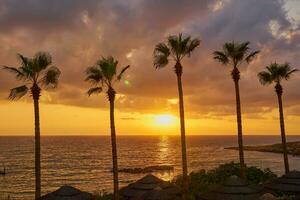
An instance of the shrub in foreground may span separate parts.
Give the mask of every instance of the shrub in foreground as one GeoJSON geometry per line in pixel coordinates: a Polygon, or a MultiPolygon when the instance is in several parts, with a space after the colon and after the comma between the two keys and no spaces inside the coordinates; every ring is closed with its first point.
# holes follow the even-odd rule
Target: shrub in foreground
{"type": "MultiPolygon", "coordinates": [[[[216,185],[221,184],[229,177],[233,175],[239,176],[240,172],[240,164],[232,162],[230,163],[223,164],[216,168],[211,170],[205,171],[207,170],[202,170],[195,172],[190,173],[189,178],[189,187],[190,199],[194,199],[196,195],[200,192],[206,192],[210,190],[216,186],[216,185]]],[[[269,169],[265,169],[263,170],[253,166],[249,167],[246,167],[246,172],[245,172],[247,180],[249,184],[254,185],[263,184],[272,179],[277,178],[276,174],[269,169]]],[[[181,178],[180,176],[173,181],[178,185],[181,185],[181,178]]]]}

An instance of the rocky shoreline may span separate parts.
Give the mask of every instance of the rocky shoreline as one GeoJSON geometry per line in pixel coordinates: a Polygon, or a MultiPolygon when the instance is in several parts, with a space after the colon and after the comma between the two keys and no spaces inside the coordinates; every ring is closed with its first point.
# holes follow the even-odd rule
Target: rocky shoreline
{"type": "MultiPolygon", "coordinates": [[[[249,146],[244,146],[244,150],[247,151],[254,151],[265,152],[278,153],[282,153],[282,146],[280,143],[278,144],[265,145],[249,146]]],[[[300,141],[295,141],[297,142],[288,142],[287,144],[287,148],[288,154],[295,156],[300,156],[300,141]]],[[[238,150],[238,147],[227,147],[224,149],[237,150],[238,150]]]]}
{"type": "Polygon", "coordinates": [[[158,165],[156,166],[150,166],[142,168],[122,168],[118,170],[121,174],[122,173],[139,174],[150,173],[158,171],[170,171],[174,170],[174,167],[169,165],[158,165]]]}

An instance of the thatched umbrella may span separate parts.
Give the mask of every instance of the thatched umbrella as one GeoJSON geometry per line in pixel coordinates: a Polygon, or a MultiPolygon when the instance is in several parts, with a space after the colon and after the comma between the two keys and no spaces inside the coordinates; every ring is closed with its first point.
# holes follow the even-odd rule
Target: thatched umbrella
{"type": "Polygon", "coordinates": [[[149,174],[137,181],[121,189],[120,192],[122,199],[127,200],[174,200],[181,196],[181,194],[180,189],[173,184],[169,183],[171,182],[164,181],[154,176],[154,175],[149,174]]]}
{"type": "Polygon", "coordinates": [[[66,186],[63,186],[57,190],[51,193],[45,195],[40,198],[40,200],[92,200],[93,198],[93,197],[90,193],[84,192],[81,191],[73,187],[65,185],[66,186]]]}
{"type": "Polygon", "coordinates": [[[225,183],[217,187],[212,191],[205,194],[201,196],[200,194],[200,198],[202,200],[252,200],[257,200],[262,194],[262,189],[250,186],[249,185],[249,184],[238,177],[236,176],[230,176],[225,182],[225,183]]]}
{"type": "Polygon", "coordinates": [[[300,172],[298,171],[292,171],[288,173],[276,179],[275,179],[268,184],[265,185],[265,188],[274,192],[278,192],[282,193],[293,194],[297,195],[300,194],[300,172]]]}

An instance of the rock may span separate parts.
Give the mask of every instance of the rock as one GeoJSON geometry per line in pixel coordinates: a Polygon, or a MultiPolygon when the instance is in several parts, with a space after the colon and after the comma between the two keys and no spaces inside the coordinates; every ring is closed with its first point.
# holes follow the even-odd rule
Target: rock
{"type": "Polygon", "coordinates": [[[150,173],[158,171],[170,171],[174,170],[174,167],[173,166],[165,165],[159,165],[155,166],[150,166],[143,168],[122,168],[118,170],[119,172],[123,173],[140,174],[146,173],[150,173]]]}

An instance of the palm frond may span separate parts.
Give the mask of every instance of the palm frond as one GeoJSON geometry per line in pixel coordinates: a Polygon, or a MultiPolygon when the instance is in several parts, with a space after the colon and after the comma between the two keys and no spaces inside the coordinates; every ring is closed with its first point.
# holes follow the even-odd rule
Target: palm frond
{"type": "Polygon", "coordinates": [[[177,34],[179,35],[171,35],[167,37],[168,46],[171,48],[176,49],[180,48],[179,47],[179,43],[183,40],[182,39],[183,34],[181,33],[177,34]]]}
{"type": "Polygon", "coordinates": [[[168,37],[168,41],[167,41],[169,48],[172,53],[173,57],[174,57],[176,62],[178,62],[186,56],[190,56],[193,51],[194,51],[196,47],[198,47],[200,43],[200,40],[198,39],[192,39],[191,36],[183,36],[182,32],[177,35],[172,35],[168,37]]]}
{"type": "Polygon", "coordinates": [[[226,56],[229,56],[233,54],[235,50],[235,42],[227,42],[229,43],[225,43],[223,46],[223,51],[226,56]]]}
{"type": "Polygon", "coordinates": [[[188,36],[184,38],[182,38],[182,34],[180,34],[180,38],[178,40],[178,54],[182,57],[187,54],[187,50],[190,42],[191,40],[191,36],[188,36]]]}
{"type": "Polygon", "coordinates": [[[170,51],[175,59],[178,59],[175,61],[179,61],[180,57],[180,42],[182,38],[182,34],[181,32],[178,36],[176,35],[172,35],[167,38],[168,48],[169,46],[170,51]]]}
{"type": "Polygon", "coordinates": [[[259,73],[257,74],[259,75],[257,75],[261,84],[263,85],[267,85],[272,83],[273,81],[272,75],[268,72],[267,71],[263,71],[259,73]]]}
{"type": "Polygon", "coordinates": [[[47,88],[53,88],[57,87],[58,83],[59,75],[60,77],[61,72],[57,67],[53,66],[48,69],[47,70],[44,75],[42,79],[41,78],[41,83],[47,88]]]}
{"type": "Polygon", "coordinates": [[[294,70],[291,70],[286,74],[285,78],[286,80],[290,79],[291,75],[294,74],[294,73],[300,71],[297,69],[292,69],[294,70]]]}
{"type": "Polygon", "coordinates": [[[168,46],[164,43],[160,43],[156,45],[153,53],[154,55],[159,54],[163,54],[167,56],[171,55],[170,54],[170,50],[168,46]]]}
{"type": "Polygon", "coordinates": [[[250,42],[246,41],[248,42],[238,43],[236,45],[236,51],[240,52],[244,52],[246,54],[250,48],[249,47],[250,42]]]}
{"type": "Polygon", "coordinates": [[[17,81],[18,80],[33,80],[33,75],[30,63],[32,62],[32,59],[26,57],[20,54],[17,54],[17,58],[20,60],[21,66],[18,68],[3,67],[7,70],[13,73],[15,73],[17,81]]]}
{"type": "Polygon", "coordinates": [[[17,56],[21,62],[21,66],[26,67],[28,67],[28,63],[32,60],[31,59],[26,57],[19,53],[18,52],[17,56]]]}
{"type": "Polygon", "coordinates": [[[278,65],[275,61],[274,63],[272,63],[268,66],[266,66],[266,69],[272,74],[276,74],[279,67],[279,63],[278,65]]]}
{"type": "Polygon", "coordinates": [[[91,96],[93,94],[98,94],[102,92],[102,87],[93,87],[95,88],[90,88],[87,92],[88,96],[91,96]]]}
{"type": "Polygon", "coordinates": [[[25,75],[23,76],[27,78],[26,79],[30,80],[34,80],[35,78],[35,72],[34,72],[32,67],[29,66],[31,65],[26,65],[28,66],[23,66],[18,69],[25,75]]]}
{"type": "Polygon", "coordinates": [[[32,68],[35,70],[33,71],[37,73],[45,69],[52,64],[52,58],[50,54],[46,52],[40,52],[36,53],[36,54],[32,60],[32,68]]]}
{"type": "Polygon", "coordinates": [[[189,56],[191,56],[191,54],[196,48],[197,47],[200,45],[200,40],[198,39],[192,39],[194,40],[189,40],[189,42],[185,50],[185,54],[189,56]]]}
{"type": "Polygon", "coordinates": [[[260,53],[260,51],[254,51],[250,53],[245,59],[247,63],[250,63],[256,56],[256,55],[260,53]]]}
{"type": "Polygon", "coordinates": [[[120,81],[123,75],[128,68],[130,68],[130,65],[127,65],[127,66],[123,68],[117,77],[117,80],[120,81]]]}
{"type": "Polygon", "coordinates": [[[274,82],[279,83],[283,80],[289,80],[292,74],[293,74],[299,70],[297,69],[292,69],[292,68],[289,63],[279,64],[275,62],[273,63],[270,64],[270,65],[266,67],[267,71],[263,72],[269,74],[266,80],[267,80],[270,82],[274,82]]]}
{"type": "Polygon", "coordinates": [[[10,91],[9,97],[7,97],[11,100],[17,100],[23,97],[28,91],[28,87],[25,85],[20,86],[15,88],[12,88],[10,91]]]}
{"type": "Polygon", "coordinates": [[[118,61],[113,58],[112,56],[107,56],[109,57],[102,57],[97,63],[98,66],[100,67],[101,71],[102,74],[109,83],[111,83],[113,79],[116,74],[117,70],[118,61]]]}
{"type": "Polygon", "coordinates": [[[19,67],[19,71],[20,71],[25,75],[23,76],[27,78],[26,79],[32,80],[35,81],[36,79],[35,74],[35,70],[34,63],[33,59],[26,57],[19,53],[18,52],[17,56],[19,59],[21,63],[21,67],[19,67]]]}
{"type": "Polygon", "coordinates": [[[243,63],[245,61],[248,63],[252,61],[259,52],[260,51],[255,51],[248,54],[249,50],[250,50],[249,46],[250,42],[237,43],[233,41],[234,42],[229,42],[224,44],[223,47],[223,52],[222,50],[223,55],[215,55],[215,59],[219,60],[220,61],[224,64],[222,61],[223,60],[224,61],[224,55],[227,57],[228,61],[226,62],[225,63],[229,63],[230,62],[236,67],[243,63]]]}
{"type": "Polygon", "coordinates": [[[245,59],[244,59],[247,54],[249,50],[250,49],[248,45],[251,43],[249,42],[245,42],[241,43],[235,43],[234,48],[234,50],[231,55],[232,57],[232,59],[236,65],[238,65],[242,63],[245,59]]]}
{"type": "Polygon", "coordinates": [[[289,63],[285,63],[280,65],[279,64],[279,68],[278,70],[281,77],[286,80],[290,79],[291,75],[298,71],[298,69],[292,69],[291,65],[289,63]]]}
{"type": "Polygon", "coordinates": [[[26,57],[19,53],[17,55],[21,63],[21,67],[19,67],[19,70],[23,73],[25,78],[33,81],[37,81],[37,72],[41,70],[36,70],[40,67],[38,67],[38,63],[35,58],[30,58],[26,57]]]}
{"type": "Polygon", "coordinates": [[[153,55],[154,61],[154,65],[156,68],[160,68],[165,67],[168,63],[168,58],[170,54],[170,50],[167,45],[163,43],[158,43],[160,44],[157,44],[154,50],[153,55]]]}
{"type": "Polygon", "coordinates": [[[15,74],[17,80],[22,80],[26,78],[23,72],[18,69],[14,67],[3,66],[2,68],[4,68],[2,69],[11,73],[15,74]]]}
{"type": "Polygon", "coordinates": [[[96,84],[101,83],[102,85],[103,80],[103,76],[101,70],[99,66],[95,66],[87,68],[86,73],[87,77],[86,77],[85,81],[87,81],[93,84],[96,84]]]}
{"type": "Polygon", "coordinates": [[[154,65],[156,69],[162,68],[166,66],[169,62],[168,57],[167,57],[164,55],[158,55],[154,57],[154,65]]]}
{"type": "Polygon", "coordinates": [[[224,52],[218,51],[214,51],[216,52],[213,52],[214,57],[213,58],[221,63],[225,65],[229,63],[229,59],[224,52]]]}

